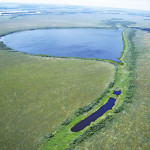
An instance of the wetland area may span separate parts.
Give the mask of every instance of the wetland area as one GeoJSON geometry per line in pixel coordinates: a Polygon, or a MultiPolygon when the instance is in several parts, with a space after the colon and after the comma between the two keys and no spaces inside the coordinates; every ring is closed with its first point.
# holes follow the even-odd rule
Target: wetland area
{"type": "MultiPolygon", "coordinates": [[[[111,110],[114,105],[115,105],[116,99],[111,97],[110,97],[106,103],[107,104],[105,104],[99,108],[96,112],[93,113],[89,116],[83,120],[81,121],[73,127],[71,129],[72,132],[78,132],[82,130],[86,127],[90,125],[92,121],[93,122],[96,120],[109,110],[111,110]]],[[[113,94],[116,94],[118,97],[121,93],[121,90],[117,90],[119,91],[114,91],[113,94]]]]}
{"type": "Polygon", "coordinates": [[[120,9],[92,8],[87,7],[42,5],[23,5],[19,6],[10,4],[10,8],[1,6],[0,19],[0,87],[0,113],[1,117],[0,124],[0,144],[2,150],[9,149],[13,150],[20,149],[27,149],[34,150],[38,149],[49,150],[70,150],[74,149],[79,150],[99,150],[99,148],[111,150],[126,149],[138,149],[145,150],[149,149],[149,109],[148,105],[150,97],[149,92],[150,79],[149,73],[150,54],[149,12],[120,9]],[[24,12],[25,7],[28,11],[24,12]]]}

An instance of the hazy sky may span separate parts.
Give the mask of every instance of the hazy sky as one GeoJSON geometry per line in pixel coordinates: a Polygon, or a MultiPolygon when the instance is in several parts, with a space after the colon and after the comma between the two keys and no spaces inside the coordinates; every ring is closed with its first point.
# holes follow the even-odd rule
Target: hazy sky
{"type": "Polygon", "coordinates": [[[59,4],[64,4],[73,5],[94,6],[106,7],[121,8],[133,9],[144,10],[149,10],[150,12],[150,0],[0,0],[0,2],[4,2],[7,3],[5,2],[18,3],[42,3],[59,4]]]}

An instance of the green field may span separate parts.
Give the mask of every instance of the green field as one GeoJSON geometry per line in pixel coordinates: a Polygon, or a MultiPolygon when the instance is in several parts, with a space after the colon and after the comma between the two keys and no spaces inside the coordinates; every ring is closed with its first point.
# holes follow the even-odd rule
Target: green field
{"type": "Polygon", "coordinates": [[[1,107],[0,111],[1,117],[1,123],[0,134],[3,138],[0,139],[1,147],[3,149],[34,149],[41,144],[41,139],[48,133],[56,128],[62,121],[68,117],[78,108],[85,105],[90,102],[95,98],[100,96],[104,91],[107,87],[109,83],[113,81],[115,71],[115,67],[111,64],[105,62],[85,60],[69,59],[50,58],[46,58],[18,53],[14,52],[10,52],[6,50],[0,50],[0,71],[1,69],[0,78],[0,103],[1,107]]]}

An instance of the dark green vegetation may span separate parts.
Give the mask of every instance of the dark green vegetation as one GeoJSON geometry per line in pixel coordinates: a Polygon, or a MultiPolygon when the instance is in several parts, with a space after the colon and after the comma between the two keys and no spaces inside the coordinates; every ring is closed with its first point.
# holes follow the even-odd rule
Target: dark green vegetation
{"type": "MultiPolygon", "coordinates": [[[[4,42],[0,42],[0,46],[1,50],[11,51],[13,50],[2,43],[4,42]]],[[[14,53],[14,50],[13,51],[14,53]]]]}

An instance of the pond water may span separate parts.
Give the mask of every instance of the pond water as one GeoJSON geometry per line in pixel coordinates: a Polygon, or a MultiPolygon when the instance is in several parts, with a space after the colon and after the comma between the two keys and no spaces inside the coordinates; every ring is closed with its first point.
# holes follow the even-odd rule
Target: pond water
{"type": "Polygon", "coordinates": [[[116,99],[115,98],[111,98],[111,96],[106,104],[105,104],[101,107],[95,112],[83,120],[81,121],[73,127],[71,129],[72,132],[78,132],[84,129],[85,127],[90,125],[92,121],[93,122],[96,120],[109,110],[113,109],[112,108],[115,104],[116,99]]]}
{"type": "Polygon", "coordinates": [[[63,28],[61,29],[43,29],[17,32],[1,37],[1,41],[2,41],[9,47],[15,50],[22,52],[33,54],[39,54],[55,56],[77,57],[86,58],[91,58],[108,59],[120,62],[117,58],[121,57],[121,53],[123,50],[122,33],[122,29],[111,30],[109,29],[103,29],[75,28],[63,28]]]}
{"type": "Polygon", "coordinates": [[[121,90],[117,90],[119,91],[114,91],[113,94],[117,95],[117,96],[121,94],[121,90]]]}
{"type": "MultiPolygon", "coordinates": [[[[82,130],[86,127],[90,125],[92,121],[93,122],[96,120],[109,110],[111,110],[115,104],[116,100],[115,98],[110,97],[108,101],[96,111],[86,118],[78,123],[73,127],[71,129],[72,132],[78,132],[82,130]]],[[[121,94],[121,90],[117,91],[114,91],[113,94],[116,94],[118,96],[121,94]]]]}

